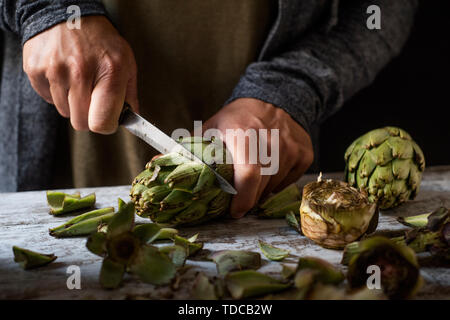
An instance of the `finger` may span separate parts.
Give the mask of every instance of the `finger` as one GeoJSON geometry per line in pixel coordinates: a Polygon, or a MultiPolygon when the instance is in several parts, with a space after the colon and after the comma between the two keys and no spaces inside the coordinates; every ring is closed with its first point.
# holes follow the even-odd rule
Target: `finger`
{"type": "Polygon", "coordinates": [[[52,97],[53,103],[58,111],[63,117],[68,118],[70,117],[70,111],[68,99],[68,88],[64,85],[60,83],[52,83],[50,86],[50,92],[52,97]]]}
{"type": "Polygon", "coordinates": [[[261,185],[261,176],[259,173],[259,165],[238,164],[234,166],[234,185],[238,193],[233,197],[230,208],[230,213],[233,218],[241,218],[255,205],[259,188],[260,183],[261,185]]]}
{"type": "Polygon", "coordinates": [[[129,80],[127,86],[125,100],[132,108],[134,112],[139,113],[138,89],[137,86],[137,76],[135,71],[132,76],[129,80]]]}
{"type": "Polygon", "coordinates": [[[40,97],[42,97],[46,102],[50,104],[54,104],[50,90],[50,85],[48,79],[44,76],[40,76],[38,77],[29,77],[29,80],[32,87],[40,97]]]}
{"type": "Polygon", "coordinates": [[[256,200],[255,204],[256,203],[257,203],[264,193],[267,188],[267,187],[270,182],[272,177],[268,175],[262,175],[261,178],[261,183],[258,189],[256,200]]]}
{"type": "Polygon", "coordinates": [[[283,159],[285,160],[279,159],[284,162],[282,163],[279,165],[279,169],[277,174],[272,176],[265,189],[263,193],[263,197],[269,194],[279,185],[286,179],[287,179],[289,174],[290,174],[294,164],[289,161],[289,159],[283,159]]]}
{"type": "Polygon", "coordinates": [[[74,81],[71,85],[68,95],[68,101],[70,109],[71,119],[71,123],[74,129],[80,131],[86,131],[89,129],[88,120],[89,109],[91,97],[92,89],[92,81],[86,79],[81,80],[83,81],[74,81]]]}
{"type": "Polygon", "coordinates": [[[96,85],[92,92],[90,105],[89,109],[88,124],[91,131],[104,134],[111,134],[115,132],[118,126],[119,117],[122,110],[125,99],[127,86],[127,82],[122,80],[120,76],[116,76],[114,79],[110,76],[102,78],[96,85]]]}

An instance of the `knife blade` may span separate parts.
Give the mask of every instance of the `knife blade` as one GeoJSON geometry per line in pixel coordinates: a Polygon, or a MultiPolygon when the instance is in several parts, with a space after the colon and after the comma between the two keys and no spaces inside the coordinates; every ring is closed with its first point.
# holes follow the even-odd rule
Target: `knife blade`
{"type": "Polygon", "coordinates": [[[214,173],[218,181],[220,187],[224,192],[235,195],[237,192],[232,185],[209,165],[192,153],[182,145],[177,142],[141,116],[132,111],[129,105],[126,104],[122,112],[119,120],[119,124],[126,128],[129,132],[138,137],[163,154],[166,154],[172,152],[177,152],[191,160],[208,166],[214,173]]]}

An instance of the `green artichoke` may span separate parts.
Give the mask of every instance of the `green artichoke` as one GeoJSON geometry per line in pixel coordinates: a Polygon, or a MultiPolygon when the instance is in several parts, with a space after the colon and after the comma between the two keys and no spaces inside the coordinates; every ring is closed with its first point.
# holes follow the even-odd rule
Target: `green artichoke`
{"type": "Polygon", "coordinates": [[[353,142],[348,148],[345,154],[346,167],[345,172],[345,180],[351,185],[360,188],[365,188],[369,194],[369,200],[377,203],[381,209],[388,209],[396,206],[410,199],[414,199],[418,192],[423,172],[425,168],[425,159],[421,148],[414,142],[409,134],[403,130],[395,127],[387,127],[370,131],[353,142]]]}
{"type": "MultiPolygon", "coordinates": [[[[153,222],[166,225],[194,225],[217,217],[227,212],[231,199],[230,195],[221,190],[211,169],[207,166],[190,160],[177,153],[169,153],[153,159],[146,165],[146,169],[134,179],[130,195],[136,207],[137,214],[143,217],[150,217],[153,222]]],[[[233,168],[231,164],[226,164],[226,150],[221,143],[210,141],[197,137],[185,138],[179,142],[190,151],[210,165],[230,183],[233,177],[233,168]]]]}
{"type": "Polygon", "coordinates": [[[419,267],[416,256],[413,250],[406,246],[398,244],[384,237],[374,237],[364,240],[359,244],[360,252],[350,259],[347,279],[350,287],[355,289],[367,286],[368,278],[372,275],[367,271],[369,266],[377,266],[380,270],[380,281],[381,288],[390,299],[403,299],[412,297],[421,288],[423,281],[420,275],[419,267]]]}
{"type": "Polygon", "coordinates": [[[343,248],[347,244],[354,241],[360,237],[370,229],[375,229],[378,221],[378,216],[376,208],[376,204],[369,202],[367,194],[364,190],[358,190],[344,182],[330,180],[322,181],[319,177],[319,181],[310,183],[305,186],[303,190],[303,196],[300,209],[301,225],[303,234],[323,247],[335,249],[343,248]]]}

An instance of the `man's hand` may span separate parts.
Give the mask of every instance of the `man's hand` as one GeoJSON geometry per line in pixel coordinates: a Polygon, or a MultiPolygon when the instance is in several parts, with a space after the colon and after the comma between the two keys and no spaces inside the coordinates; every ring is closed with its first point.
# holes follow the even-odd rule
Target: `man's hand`
{"type": "Polygon", "coordinates": [[[105,17],[98,16],[82,17],[80,30],[67,28],[66,23],[59,24],[37,35],[26,42],[23,49],[23,67],[30,80],[31,84],[37,93],[48,102],[55,105],[59,113],[63,116],[69,118],[74,129],[79,130],[90,130],[94,132],[105,134],[111,134],[117,129],[119,117],[125,100],[137,110],[138,106],[136,77],[137,71],[135,59],[132,51],[128,44],[105,17]]]}
{"type": "MultiPolygon", "coordinates": [[[[260,197],[273,191],[278,191],[298,179],[309,167],[313,161],[314,154],[311,140],[307,132],[283,110],[272,105],[256,99],[245,98],[236,100],[223,108],[206,122],[203,129],[215,128],[220,130],[224,136],[226,146],[234,145],[233,149],[229,149],[235,163],[237,159],[248,159],[249,147],[247,138],[244,148],[239,148],[239,143],[226,140],[235,138],[225,135],[227,129],[257,129],[269,129],[279,129],[279,169],[277,174],[270,176],[260,174],[261,164],[240,164],[234,164],[234,185],[238,193],[232,200],[230,212],[233,217],[240,218],[257,203],[260,197]]],[[[268,144],[272,140],[268,137],[268,144]]],[[[270,144],[267,150],[271,150],[270,144]]]]}

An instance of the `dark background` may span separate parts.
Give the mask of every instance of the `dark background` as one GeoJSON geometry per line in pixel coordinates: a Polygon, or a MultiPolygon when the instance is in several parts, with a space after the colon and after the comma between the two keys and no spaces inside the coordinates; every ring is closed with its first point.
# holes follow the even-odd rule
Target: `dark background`
{"type": "Polygon", "coordinates": [[[415,25],[408,41],[402,53],[389,64],[378,76],[371,86],[361,91],[345,104],[342,109],[322,124],[321,129],[318,163],[321,171],[343,171],[344,167],[343,157],[346,149],[354,139],[370,130],[389,125],[401,127],[407,131],[421,147],[425,154],[427,165],[450,165],[450,118],[449,114],[450,80],[450,0],[422,0],[416,16],[415,25]]]}

